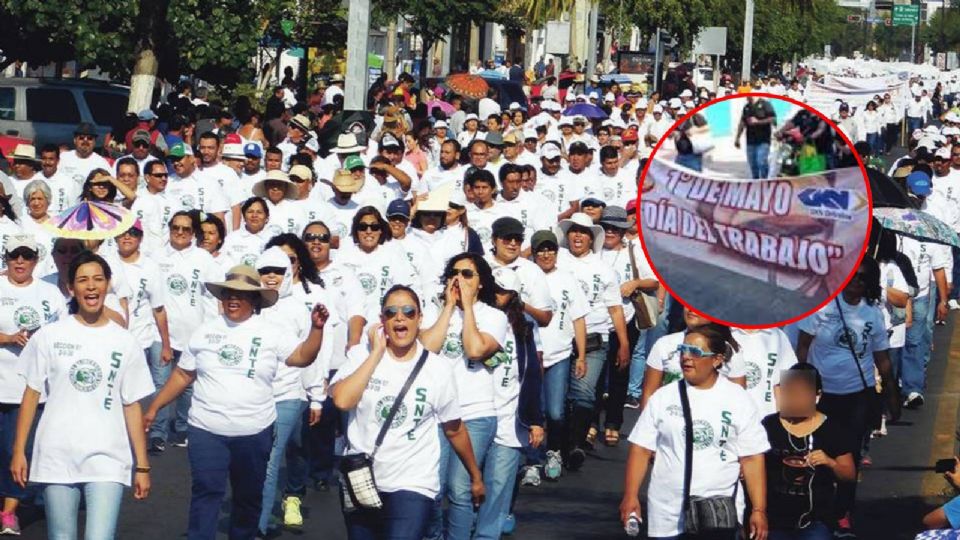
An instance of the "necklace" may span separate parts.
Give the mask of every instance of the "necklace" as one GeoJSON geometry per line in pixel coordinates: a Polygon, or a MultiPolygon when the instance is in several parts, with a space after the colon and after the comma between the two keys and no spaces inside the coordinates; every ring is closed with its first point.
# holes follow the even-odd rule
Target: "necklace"
{"type": "Polygon", "coordinates": [[[815,412],[814,416],[806,420],[801,423],[795,424],[788,422],[784,419],[780,417],[780,422],[788,434],[799,438],[803,438],[817,430],[822,425],[826,418],[826,416],[819,412],[815,412]]]}

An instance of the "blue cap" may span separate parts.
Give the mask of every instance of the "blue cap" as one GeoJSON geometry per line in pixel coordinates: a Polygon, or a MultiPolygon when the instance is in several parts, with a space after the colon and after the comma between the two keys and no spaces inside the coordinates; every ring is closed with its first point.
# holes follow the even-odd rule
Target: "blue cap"
{"type": "Polygon", "coordinates": [[[406,200],[400,199],[396,199],[389,204],[387,208],[386,215],[387,218],[399,216],[409,219],[411,209],[410,205],[406,200]]]}
{"type": "Polygon", "coordinates": [[[916,171],[911,173],[907,176],[906,181],[909,191],[917,196],[926,197],[932,192],[932,183],[930,177],[924,172],[916,171]]]}
{"type": "Polygon", "coordinates": [[[262,158],[262,149],[259,143],[252,142],[247,142],[243,148],[243,152],[245,156],[258,159],[262,158]]]}

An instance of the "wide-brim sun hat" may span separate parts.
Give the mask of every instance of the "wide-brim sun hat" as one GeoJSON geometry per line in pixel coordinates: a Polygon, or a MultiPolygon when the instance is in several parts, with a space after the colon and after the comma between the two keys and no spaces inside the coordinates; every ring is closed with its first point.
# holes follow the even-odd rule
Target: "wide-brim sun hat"
{"type": "Polygon", "coordinates": [[[298,198],[298,192],[299,188],[296,183],[292,182],[286,173],[278,170],[273,170],[268,172],[264,178],[253,185],[252,190],[253,195],[266,199],[266,183],[272,181],[284,183],[285,187],[284,199],[295,200],[298,198]]]}
{"type": "Polygon", "coordinates": [[[231,268],[226,274],[224,282],[204,282],[205,286],[212,296],[222,301],[227,291],[253,292],[259,293],[261,300],[261,308],[271,307],[277,302],[279,295],[278,291],[265,288],[261,286],[259,273],[253,267],[246,265],[238,265],[231,268]]]}
{"type": "Polygon", "coordinates": [[[570,249],[567,238],[567,232],[572,226],[577,225],[591,230],[593,234],[593,245],[591,251],[594,253],[600,253],[602,249],[604,241],[604,232],[602,227],[593,223],[592,219],[586,214],[582,212],[575,212],[570,218],[562,220],[555,226],[555,232],[558,239],[559,247],[570,249]]]}

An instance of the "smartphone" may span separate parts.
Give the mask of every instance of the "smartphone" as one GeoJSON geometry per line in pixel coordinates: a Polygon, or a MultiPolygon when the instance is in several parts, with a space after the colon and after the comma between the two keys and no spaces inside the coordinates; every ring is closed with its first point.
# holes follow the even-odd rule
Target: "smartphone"
{"type": "Polygon", "coordinates": [[[947,458],[938,460],[935,465],[935,472],[940,473],[955,472],[957,462],[956,462],[955,458],[947,458]]]}

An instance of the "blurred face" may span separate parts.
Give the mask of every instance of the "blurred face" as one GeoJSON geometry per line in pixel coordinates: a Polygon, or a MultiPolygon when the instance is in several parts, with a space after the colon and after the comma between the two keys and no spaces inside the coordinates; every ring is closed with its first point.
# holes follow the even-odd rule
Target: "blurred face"
{"type": "Polygon", "coordinates": [[[101,180],[92,182],[90,185],[90,193],[98,200],[104,200],[108,197],[109,193],[109,188],[110,184],[108,180],[103,179],[101,180]]]}
{"type": "Polygon", "coordinates": [[[473,166],[480,168],[485,168],[489,158],[488,146],[484,144],[474,144],[470,151],[470,161],[473,166]]]}
{"type": "Polygon", "coordinates": [[[567,239],[570,253],[576,257],[580,257],[590,252],[592,248],[593,242],[592,230],[586,228],[579,225],[573,225],[568,230],[567,235],[567,239]]]}
{"type": "Polygon", "coordinates": [[[78,135],[80,134],[74,136],[74,144],[77,155],[82,158],[88,157],[93,151],[96,138],[91,135],[78,135]]]}
{"type": "Polygon", "coordinates": [[[684,307],[683,313],[684,321],[688,329],[692,329],[701,326],[710,322],[709,319],[707,319],[690,310],[689,308],[684,307]]]}
{"type": "Polygon", "coordinates": [[[168,174],[166,168],[161,166],[150,166],[145,176],[145,180],[148,188],[151,192],[155,193],[164,191],[168,182],[168,174]]]}
{"type": "Polygon", "coordinates": [[[499,122],[495,118],[491,118],[486,121],[486,125],[488,132],[499,132],[500,128],[499,122]]]}
{"type": "Polygon", "coordinates": [[[560,156],[555,158],[551,159],[542,158],[543,169],[545,173],[551,176],[555,175],[559,172],[561,165],[561,160],[560,156]]]}
{"type": "Polygon", "coordinates": [[[289,260],[292,272],[292,277],[295,281],[299,281],[299,278],[301,269],[299,256],[294,249],[286,245],[281,245],[280,248],[287,256],[289,260]]]}
{"type": "Polygon", "coordinates": [[[146,158],[149,154],[150,143],[140,140],[133,142],[132,154],[134,158],[138,160],[142,160],[146,158]]]}
{"type": "Polygon", "coordinates": [[[330,249],[330,234],[328,229],[324,226],[315,224],[310,226],[304,231],[302,239],[304,240],[311,258],[316,263],[320,262],[325,263],[329,261],[330,249]]]}
{"type": "Polygon", "coordinates": [[[786,418],[808,418],[813,416],[816,410],[817,399],[816,380],[814,373],[807,371],[787,370],[782,373],[780,387],[780,394],[778,401],[780,416],[786,418]]]}
{"type": "Polygon", "coordinates": [[[708,381],[716,375],[723,361],[723,356],[710,352],[708,341],[705,337],[695,333],[689,333],[684,340],[684,345],[699,349],[699,352],[694,350],[684,351],[680,354],[683,377],[690,384],[697,385],[708,381]]]}
{"type": "Polygon", "coordinates": [[[510,264],[519,257],[523,240],[523,235],[506,235],[508,236],[494,238],[494,245],[496,258],[506,264],[510,264]]]}
{"type": "Polygon", "coordinates": [[[59,274],[65,275],[70,263],[83,249],[83,245],[79,240],[67,239],[61,239],[57,241],[52,255],[59,274]]]}
{"type": "Polygon", "coordinates": [[[49,207],[49,201],[45,195],[39,190],[35,190],[29,197],[28,202],[28,207],[31,217],[38,219],[46,215],[49,207]]]}
{"type": "Polygon", "coordinates": [[[585,129],[585,123],[579,122],[575,122],[573,128],[575,133],[579,135],[583,133],[585,129]]]}
{"type": "Polygon", "coordinates": [[[53,175],[56,171],[59,163],[59,154],[56,152],[41,152],[41,167],[44,175],[48,177],[53,175]]]}
{"type": "Polygon", "coordinates": [[[388,222],[392,238],[397,239],[401,239],[405,237],[408,220],[405,218],[398,216],[395,216],[388,218],[388,222]]]}
{"type": "Polygon", "coordinates": [[[124,164],[119,167],[117,171],[117,179],[123,184],[136,192],[138,185],[139,175],[136,166],[132,164],[124,164]]]}
{"type": "Polygon", "coordinates": [[[442,226],[446,217],[446,213],[436,212],[425,212],[423,213],[418,213],[420,226],[426,232],[432,234],[442,226]]]}
{"type": "Polygon", "coordinates": [[[24,284],[29,283],[32,279],[33,272],[38,262],[38,253],[25,247],[21,247],[5,254],[5,260],[7,264],[7,276],[10,282],[17,284],[24,284]]]}
{"type": "Polygon", "coordinates": [[[304,131],[295,125],[291,124],[288,130],[288,137],[294,142],[298,142],[303,139],[305,135],[304,131]]]}
{"type": "Polygon", "coordinates": [[[274,204],[277,204],[284,199],[286,192],[286,185],[284,182],[273,180],[265,181],[265,190],[268,200],[274,204]]]}
{"type": "Polygon", "coordinates": [[[371,215],[365,215],[360,220],[357,228],[358,246],[367,253],[371,252],[379,246],[381,236],[385,233],[381,229],[381,225],[375,216],[371,215]]]}
{"type": "Polygon", "coordinates": [[[449,169],[455,165],[459,157],[453,144],[442,144],[440,152],[440,164],[443,169],[449,169]]]}
{"type": "Polygon", "coordinates": [[[255,303],[258,299],[259,293],[248,291],[239,291],[227,289],[223,291],[223,296],[221,303],[224,315],[230,320],[234,322],[241,322],[247,320],[253,315],[255,303]]]}
{"type": "Polygon", "coordinates": [[[491,202],[495,189],[493,186],[486,182],[482,181],[473,183],[472,190],[473,195],[477,202],[485,205],[491,202]]]}
{"type": "Polygon", "coordinates": [[[601,148],[609,143],[610,135],[608,131],[600,131],[597,136],[597,141],[601,148]]]}
{"type": "Polygon", "coordinates": [[[506,200],[511,201],[515,199],[519,194],[522,186],[521,177],[521,173],[510,173],[501,181],[502,189],[501,191],[502,195],[506,200]]]}
{"type": "Polygon", "coordinates": [[[503,148],[503,154],[506,159],[513,161],[519,155],[520,151],[520,146],[517,144],[505,144],[503,148]]]}
{"type": "Polygon", "coordinates": [[[572,172],[578,173],[582,171],[586,166],[588,162],[588,154],[570,154],[568,157],[569,163],[569,167],[572,172]]]}
{"type": "Polygon", "coordinates": [[[444,128],[440,127],[442,128],[437,128],[435,131],[435,137],[441,141],[446,140],[447,136],[447,128],[444,128]]]}
{"type": "Polygon", "coordinates": [[[581,206],[581,211],[589,216],[594,223],[598,223],[602,215],[603,210],[603,206],[593,204],[589,205],[585,205],[581,206]]]}
{"type": "Polygon", "coordinates": [[[556,245],[549,243],[544,243],[534,253],[534,262],[546,273],[553,271],[556,266],[557,255],[558,249],[556,245]]]}
{"type": "Polygon", "coordinates": [[[213,254],[217,251],[219,245],[222,240],[220,236],[218,228],[213,223],[202,223],[201,228],[203,240],[202,241],[200,247],[213,254]]]}
{"type": "Polygon", "coordinates": [[[866,270],[864,265],[861,265],[857,270],[844,289],[845,296],[848,296],[857,299],[861,298],[866,292],[866,286],[865,282],[866,276],[866,270]]]}
{"type": "Polygon", "coordinates": [[[122,234],[116,237],[116,241],[118,253],[123,257],[128,257],[137,253],[141,245],[143,233],[132,228],[122,234]]]}
{"type": "Polygon", "coordinates": [[[32,163],[32,162],[25,160],[15,160],[13,167],[16,177],[21,180],[27,180],[33,177],[36,172],[32,163]]]}
{"type": "Polygon", "coordinates": [[[472,119],[467,121],[464,124],[464,128],[469,132],[473,132],[477,130],[478,126],[478,121],[472,119]]]}
{"type": "Polygon", "coordinates": [[[412,346],[417,338],[421,319],[421,315],[417,300],[406,291],[395,291],[385,299],[380,318],[390,345],[402,349],[412,346]]]}
{"type": "Polygon", "coordinates": [[[282,165],[282,154],[278,153],[267,153],[265,157],[265,171],[280,170],[282,165]]]}
{"type": "Polygon", "coordinates": [[[173,164],[174,170],[179,177],[185,178],[191,175],[194,171],[196,167],[196,157],[188,155],[178,159],[174,159],[173,164]]]}
{"type": "Polygon", "coordinates": [[[181,250],[189,247],[194,238],[194,231],[192,222],[189,217],[181,215],[174,218],[171,223],[169,229],[169,242],[172,247],[177,250],[181,250]]]}
{"type": "Polygon", "coordinates": [[[951,150],[951,167],[954,169],[960,169],[960,145],[954,145],[951,150]]]}
{"type": "Polygon", "coordinates": [[[249,174],[254,174],[260,170],[260,159],[253,157],[246,157],[243,164],[243,171],[249,174]]]}
{"type": "Polygon", "coordinates": [[[403,153],[398,146],[392,146],[380,150],[380,154],[389,160],[391,164],[396,165],[401,161],[403,157],[403,153]]]}
{"type": "Polygon", "coordinates": [[[268,220],[266,210],[261,202],[255,202],[248,207],[246,211],[243,212],[243,216],[246,228],[252,233],[259,233],[265,226],[268,220]]]}
{"type": "Polygon", "coordinates": [[[449,207],[446,213],[445,218],[445,223],[447,227],[460,223],[461,217],[467,210],[464,208],[459,208],[449,207]]]}
{"type": "Polygon", "coordinates": [[[245,163],[245,159],[228,158],[230,159],[224,159],[221,161],[238,175],[240,175],[243,169],[245,163]]]}
{"type": "Polygon", "coordinates": [[[524,148],[529,152],[536,152],[537,148],[537,139],[532,138],[524,140],[524,148]]]}
{"type": "Polygon", "coordinates": [[[68,284],[68,288],[77,301],[80,314],[98,314],[102,311],[109,284],[108,280],[101,265],[93,262],[81,265],[78,269],[72,283],[68,284]]]}

